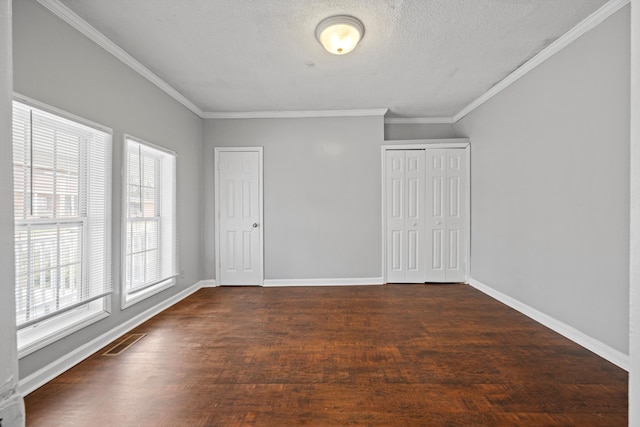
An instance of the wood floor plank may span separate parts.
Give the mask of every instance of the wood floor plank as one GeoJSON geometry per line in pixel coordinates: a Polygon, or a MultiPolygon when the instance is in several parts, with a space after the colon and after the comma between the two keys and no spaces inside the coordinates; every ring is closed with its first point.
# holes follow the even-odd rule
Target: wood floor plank
{"type": "Polygon", "coordinates": [[[486,425],[559,426],[627,426],[627,373],[574,343],[466,285],[387,285],[367,287],[295,288],[204,288],[130,332],[147,335],[119,355],[106,357],[99,352],[26,397],[27,426],[283,426],[296,425],[333,426],[357,425],[370,426],[482,426],[486,425]]]}

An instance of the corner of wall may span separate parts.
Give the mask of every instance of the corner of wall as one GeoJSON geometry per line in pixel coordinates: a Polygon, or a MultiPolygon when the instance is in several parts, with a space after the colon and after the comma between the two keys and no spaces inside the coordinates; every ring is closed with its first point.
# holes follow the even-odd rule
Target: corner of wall
{"type": "Polygon", "coordinates": [[[565,337],[572,341],[623,369],[629,371],[630,367],[630,363],[629,356],[574,328],[511,297],[496,290],[489,286],[474,279],[470,279],[468,284],[489,296],[499,301],[543,325],[565,337]]]}

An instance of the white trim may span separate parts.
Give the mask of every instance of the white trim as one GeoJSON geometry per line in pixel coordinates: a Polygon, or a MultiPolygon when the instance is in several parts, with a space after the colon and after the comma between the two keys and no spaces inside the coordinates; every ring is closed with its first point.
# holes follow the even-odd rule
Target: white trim
{"type": "Polygon", "coordinates": [[[410,118],[394,117],[385,118],[384,123],[387,124],[453,124],[454,122],[453,117],[414,117],[410,118]]]}
{"type": "Polygon", "coordinates": [[[467,190],[466,211],[467,219],[466,223],[467,231],[466,235],[467,241],[466,253],[467,259],[467,267],[465,284],[469,284],[471,279],[472,255],[471,246],[472,248],[472,200],[471,196],[472,186],[471,182],[472,178],[471,174],[472,170],[472,155],[471,144],[467,150],[467,166],[466,174],[467,172],[466,192],[467,190]]]}
{"type": "MultiPolygon", "coordinates": [[[[261,260],[261,270],[259,286],[264,286],[264,203],[264,192],[263,147],[214,147],[214,195],[215,211],[214,209],[215,234],[214,238],[215,252],[215,269],[216,281],[221,277],[220,270],[220,220],[220,202],[219,198],[220,194],[220,181],[219,177],[220,173],[218,161],[221,152],[257,152],[259,157],[259,168],[258,177],[259,181],[258,185],[259,189],[259,219],[260,245],[259,245],[261,260]]],[[[218,286],[223,286],[223,284],[218,282],[218,286]]]]}
{"type": "Polygon", "coordinates": [[[123,136],[123,142],[127,142],[128,139],[139,144],[147,146],[154,149],[173,156],[178,158],[177,152],[168,148],[152,143],[140,138],[130,135],[132,134],[124,133],[123,136]]]}
{"type": "Polygon", "coordinates": [[[191,101],[107,37],[58,0],[37,0],[43,6],[125,64],[169,95],[178,102],[203,119],[235,119],[258,118],[299,118],[322,117],[348,117],[371,116],[383,116],[388,112],[388,108],[370,109],[337,110],[287,111],[224,112],[205,112],[191,101]]]}
{"type": "Polygon", "coordinates": [[[422,149],[446,149],[450,148],[463,149],[467,150],[466,163],[466,172],[467,178],[465,184],[466,198],[466,213],[467,217],[465,235],[467,242],[465,254],[466,258],[465,284],[469,282],[471,267],[471,159],[470,140],[467,138],[450,138],[448,139],[429,139],[409,140],[385,141],[386,143],[395,142],[399,144],[385,145],[381,145],[381,175],[382,179],[381,183],[382,219],[381,223],[382,227],[382,276],[383,283],[387,283],[386,256],[387,250],[386,246],[387,242],[386,235],[387,230],[386,221],[386,169],[385,165],[386,157],[386,151],[393,150],[422,149]]]}
{"type": "Polygon", "coordinates": [[[378,109],[336,110],[319,110],[297,111],[264,111],[242,112],[207,112],[203,113],[202,118],[207,119],[253,119],[276,118],[309,118],[332,117],[353,117],[376,116],[384,116],[388,111],[387,107],[378,109]]]}
{"type": "Polygon", "coordinates": [[[201,118],[203,118],[203,111],[183,95],[125,51],[115,43],[108,38],[63,4],[58,0],[38,0],[38,2],[64,21],[94,42],[128,66],[162,90],[178,102],[190,110],[201,118]]]}
{"type": "MultiPolygon", "coordinates": [[[[137,293],[127,294],[126,290],[121,288],[120,290],[122,295],[121,300],[121,310],[123,310],[149,298],[154,295],[155,295],[176,285],[176,280],[174,276],[145,289],[137,293]],[[131,295],[128,298],[127,295],[131,295]]],[[[126,283],[123,279],[121,283],[126,283]]]]}
{"type": "Polygon", "coordinates": [[[199,282],[202,288],[205,288],[218,287],[217,281],[214,279],[209,279],[205,280],[202,280],[199,282]]]}
{"type": "MultiPolygon", "coordinates": [[[[177,178],[177,156],[176,152],[149,142],[143,139],[125,133],[122,140],[123,146],[122,152],[123,156],[122,161],[121,177],[122,181],[122,195],[121,228],[122,232],[121,239],[121,266],[125,266],[120,270],[120,279],[121,311],[176,285],[176,279],[177,273],[143,289],[138,292],[128,293],[126,287],[127,280],[126,279],[126,261],[127,255],[126,251],[128,215],[128,174],[129,160],[128,141],[139,144],[158,151],[167,156],[172,156],[176,162],[174,170],[175,178],[174,176],[174,212],[173,214],[175,222],[177,201],[176,202],[177,185],[175,181],[177,178]]],[[[175,250],[177,255],[177,247],[175,250]]]]}
{"type": "Polygon", "coordinates": [[[14,100],[27,105],[61,117],[70,120],[79,124],[108,134],[113,138],[113,129],[101,124],[52,106],[16,92],[13,92],[13,98],[14,100]]]}
{"type": "MultiPolygon", "coordinates": [[[[29,329],[36,334],[40,334],[40,337],[28,339],[26,344],[22,342],[21,335],[27,331],[18,330],[17,334],[18,338],[18,358],[20,359],[53,343],[75,332],[110,316],[112,311],[107,310],[107,301],[110,301],[110,295],[97,300],[87,303],[87,305],[101,303],[102,307],[97,310],[93,310],[88,314],[83,314],[78,309],[60,313],[66,318],[61,321],[55,317],[48,319],[54,324],[62,322],[63,326],[52,327],[44,324],[35,324],[29,329]]],[[[79,307],[85,310],[89,310],[89,308],[79,307]]]]}
{"type": "Polygon", "coordinates": [[[268,279],[264,280],[264,287],[292,287],[323,286],[342,286],[365,285],[382,285],[383,281],[382,277],[373,277],[371,278],[340,278],[318,279],[268,279]]]}
{"type": "MultiPolygon", "coordinates": [[[[387,201],[386,178],[386,156],[387,146],[383,145],[381,148],[381,156],[380,160],[381,174],[381,228],[382,243],[381,246],[381,259],[382,281],[383,285],[387,283],[387,241],[387,222],[386,215],[387,201]]],[[[404,145],[398,145],[399,149],[404,145]]]]}
{"type": "Polygon", "coordinates": [[[426,139],[404,140],[384,140],[386,144],[382,146],[383,150],[399,150],[429,148],[467,148],[470,144],[469,138],[448,138],[446,139],[426,139]]]}
{"type": "Polygon", "coordinates": [[[630,262],[629,323],[629,343],[630,361],[628,399],[629,415],[628,419],[630,427],[640,425],[640,119],[640,0],[632,0],[631,11],[631,83],[630,96],[631,100],[630,123],[630,246],[630,262]]]}
{"type": "Polygon", "coordinates": [[[185,298],[197,291],[201,288],[201,282],[199,282],[178,293],[128,320],[123,323],[90,341],[19,381],[19,391],[25,396],[53,379],[90,356],[116,339],[185,298]]]}
{"type": "Polygon", "coordinates": [[[631,1],[629,0],[611,0],[559,38],[522,65],[479,97],[466,106],[453,117],[453,122],[455,123],[498,94],[525,75],[563,49],[590,30],[596,27],[606,19],[631,1]]]}
{"type": "MultiPolygon", "coordinates": [[[[145,78],[190,110],[203,119],[283,118],[340,117],[375,116],[384,115],[388,112],[388,108],[372,109],[297,111],[264,111],[242,112],[205,112],[112,41],[64,5],[58,0],[38,0],[39,3],[145,78]]],[[[631,0],[611,0],[514,71],[505,78],[469,104],[452,117],[386,118],[384,124],[448,124],[455,123],[496,95],[581,36],[598,25],[629,2],[631,0]]]]}
{"type": "Polygon", "coordinates": [[[625,370],[629,371],[629,356],[589,336],[575,328],[564,323],[521,302],[474,279],[469,279],[469,285],[512,308],[521,313],[565,337],[625,370]]]}

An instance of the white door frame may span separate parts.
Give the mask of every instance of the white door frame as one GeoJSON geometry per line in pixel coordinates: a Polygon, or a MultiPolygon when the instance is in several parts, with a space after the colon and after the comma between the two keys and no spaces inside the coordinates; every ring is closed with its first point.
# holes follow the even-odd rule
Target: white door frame
{"type": "Polygon", "coordinates": [[[259,246],[261,263],[261,270],[259,286],[264,286],[264,200],[263,167],[263,147],[214,147],[214,175],[215,185],[214,193],[215,207],[214,211],[215,231],[215,270],[217,285],[225,285],[219,281],[221,277],[220,271],[221,267],[220,252],[220,193],[219,178],[220,172],[218,160],[221,152],[257,152],[259,164],[258,182],[259,192],[259,228],[260,242],[259,246]]]}
{"type": "Polygon", "coordinates": [[[466,167],[467,179],[465,184],[466,196],[466,212],[467,218],[466,223],[465,238],[467,243],[466,248],[466,265],[465,284],[469,281],[471,266],[471,209],[470,184],[471,180],[470,169],[470,141],[466,138],[452,138],[448,139],[432,139],[410,140],[384,141],[388,143],[393,142],[393,145],[388,144],[381,147],[382,189],[382,271],[383,283],[387,283],[387,244],[386,231],[387,227],[386,210],[387,195],[386,192],[386,169],[385,165],[386,157],[386,151],[393,150],[430,149],[445,149],[450,148],[465,149],[467,153],[467,162],[466,167]]]}

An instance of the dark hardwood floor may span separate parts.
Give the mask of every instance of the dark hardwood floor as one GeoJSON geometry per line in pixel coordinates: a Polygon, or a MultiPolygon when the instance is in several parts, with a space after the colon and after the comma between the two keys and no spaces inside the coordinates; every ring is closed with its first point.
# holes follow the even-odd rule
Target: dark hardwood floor
{"type": "Polygon", "coordinates": [[[304,425],[325,426],[627,426],[627,373],[574,343],[466,285],[389,285],[364,287],[268,288],[204,288],[132,331],[147,335],[117,356],[102,356],[111,345],[26,397],[27,426],[230,426],[253,425],[278,426],[304,425]]]}

